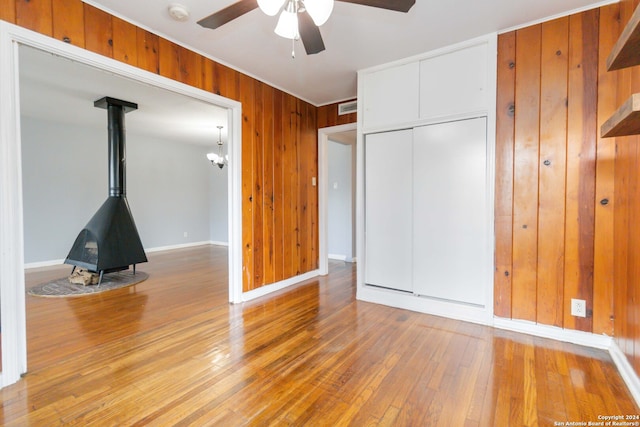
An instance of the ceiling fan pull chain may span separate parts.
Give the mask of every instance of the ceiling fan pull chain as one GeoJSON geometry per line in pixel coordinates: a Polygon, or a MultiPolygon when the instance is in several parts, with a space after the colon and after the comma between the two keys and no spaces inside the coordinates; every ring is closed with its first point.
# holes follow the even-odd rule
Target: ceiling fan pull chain
{"type": "Polygon", "coordinates": [[[293,38],[292,41],[292,50],[291,55],[292,59],[295,59],[295,38],[293,38]]]}

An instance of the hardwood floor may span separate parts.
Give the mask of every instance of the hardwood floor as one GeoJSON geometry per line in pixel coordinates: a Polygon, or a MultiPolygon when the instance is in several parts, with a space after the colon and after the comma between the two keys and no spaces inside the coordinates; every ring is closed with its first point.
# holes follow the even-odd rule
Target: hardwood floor
{"type": "MultiPolygon", "coordinates": [[[[241,305],[227,304],[226,248],[211,246],[151,254],[149,264],[138,267],[152,276],[140,285],[93,296],[51,299],[27,296],[27,315],[29,370],[22,381],[2,390],[0,425],[38,425],[396,425],[507,426],[599,421],[598,416],[640,414],[607,352],[363,302],[355,300],[355,265],[332,261],[329,276],[308,281],[292,290],[241,305]]],[[[69,269],[59,267],[27,272],[27,286],[67,274],[69,269]]]]}

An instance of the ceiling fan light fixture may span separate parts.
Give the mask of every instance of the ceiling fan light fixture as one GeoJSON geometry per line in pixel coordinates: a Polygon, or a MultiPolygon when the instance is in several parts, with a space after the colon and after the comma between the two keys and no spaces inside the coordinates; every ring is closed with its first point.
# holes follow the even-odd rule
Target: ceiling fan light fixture
{"type": "Polygon", "coordinates": [[[299,39],[298,20],[297,13],[286,10],[283,10],[280,16],[276,27],[274,31],[279,36],[289,39],[295,40],[299,39]]]}
{"type": "Polygon", "coordinates": [[[316,26],[321,26],[327,21],[331,14],[334,6],[334,0],[304,0],[304,4],[306,9],[308,13],[311,17],[316,26]]]}
{"type": "Polygon", "coordinates": [[[271,16],[275,16],[278,12],[282,6],[285,0],[258,0],[258,6],[266,15],[271,16]]]}

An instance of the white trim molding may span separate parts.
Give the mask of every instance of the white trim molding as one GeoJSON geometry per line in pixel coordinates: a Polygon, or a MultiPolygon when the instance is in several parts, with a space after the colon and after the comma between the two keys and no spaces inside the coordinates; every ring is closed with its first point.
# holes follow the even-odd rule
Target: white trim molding
{"type": "MultiPolygon", "coordinates": [[[[229,247],[229,242],[213,241],[201,241],[199,242],[195,242],[180,244],[173,245],[161,246],[150,248],[145,248],[145,252],[149,253],[179,249],[201,246],[207,245],[211,245],[229,247]]],[[[64,264],[65,259],[55,259],[53,260],[49,260],[27,263],[24,265],[25,269],[31,269],[43,267],[47,267],[60,265],[64,264]]]]}
{"type": "Polygon", "coordinates": [[[530,321],[509,319],[494,317],[493,324],[495,328],[512,331],[534,336],[553,339],[559,341],[566,342],[599,349],[609,350],[613,341],[612,338],[606,335],[599,335],[587,332],[580,331],[539,324],[530,321]]]}
{"type": "Polygon", "coordinates": [[[19,88],[19,46],[27,46],[145,84],[180,94],[227,109],[229,128],[229,182],[228,186],[229,278],[229,302],[236,303],[242,301],[242,218],[241,188],[242,140],[241,136],[242,114],[240,103],[97,54],[9,23],[0,20],[0,123],[0,283],[2,335],[2,387],[14,383],[27,368],[26,351],[26,324],[25,303],[23,221],[19,88]]]}
{"type": "MultiPolygon", "coordinates": [[[[461,303],[416,295],[412,293],[400,291],[367,285],[362,285],[357,288],[357,299],[363,301],[400,308],[422,313],[485,325],[492,325],[492,306],[488,307],[461,303]]],[[[360,263],[357,268],[360,269],[360,263]]]]}
{"type": "Polygon", "coordinates": [[[509,32],[514,31],[557,19],[572,15],[586,11],[602,7],[613,4],[619,3],[620,0],[605,0],[593,4],[589,4],[585,6],[549,16],[510,27],[499,30],[497,34],[503,34],[509,32]]]}
{"type": "Polygon", "coordinates": [[[146,253],[151,253],[178,249],[182,249],[200,246],[209,245],[213,243],[209,241],[202,241],[198,242],[193,242],[173,245],[161,246],[150,248],[145,248],[146,253]]]}
{"type": "Polygon", "coordinates": [[[312,270],[312,271],[287,279],[252,290],[242,293],[242,300],[246,302],[272,293],[298,284],[304,281],[311,279],[320,275],[318,270],[312,270]]]}
{"type": "Polygon", "coordinates": [[[26,330],[24,262],[23,214],[20,130],[20,107],[18,61],[18,43],[11,33],[16,27],[0,20],[0,100],[0,176],[0,294],[2,334],[1,342],[2,348],[2,387],[16,382],[27,369],[26,354],[26,330]]]}
{"type": "Polygon", "coordinates": [[[56,266],[63,265],[65,260],[66,259],[56,259],[52,260],[48,260],[28,263],[25,263],[24,266],[25,270],[33,269],[38,268],[56,266]]]}
{"type": "Polygon", "coordinates": [[[628,360],[615,341],[613,339],[611,345],[609,348],[609,352],[614,363],[638,406],[640,406],[640,378],[628,360]]]}
{"type": "Polygon", "coordinates": [[[329,185],[328,178],[328,143],[330,134],[354,130],[357,130],[357,122],[318,129],[318,201],[319,249],[319,275],[328,275],[328,261],[329,257],[328,250],[328,191],[329,185]]]}
{"type": "Polygon", "coordinates": [[[637,405],[640,406],[640,378],[627,358],[612,337],[605,335],[599,335],[591,333],[538,324],[533,322],[521,320],[508,319],[495,317],[493,324],[494,328],[502,329],[524,334],[561,341],[608,351],[621,377],[627,386],[637,405]]]}

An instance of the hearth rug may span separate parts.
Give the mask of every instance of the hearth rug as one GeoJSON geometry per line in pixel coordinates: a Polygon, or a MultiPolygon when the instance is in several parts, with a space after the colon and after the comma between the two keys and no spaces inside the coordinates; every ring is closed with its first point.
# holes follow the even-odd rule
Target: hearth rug
{"type": "Polygon", "coordinates": [[[74,297],[86,295],[90,295],[117,289],[137,284],[147,279],[150,276],[146,273],[137,270],[134,275],[132,269],[119,272],[104,274],[101,285],[89,285],[75,284],[70,282],[68,277],[61,278],[38,285],[33,287],[28,290],[29,295],[41,297],[74,297]]]}

